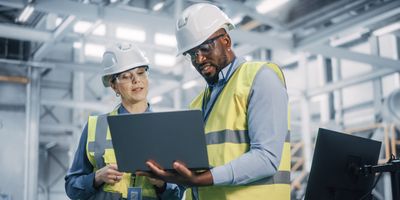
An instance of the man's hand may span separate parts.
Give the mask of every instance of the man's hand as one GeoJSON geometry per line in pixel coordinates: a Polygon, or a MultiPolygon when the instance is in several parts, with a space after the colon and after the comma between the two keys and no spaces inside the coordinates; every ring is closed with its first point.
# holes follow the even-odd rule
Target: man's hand
{"type": "Polygon", "coordinates": [[[123,173],[118,171],[117,165],[115,164],[109,164],[111,165],[106,165],[106,166],[96,171],[95,176],[95,180],[94,185],[95,187],[99,187],[102,183],[114,184],[118,182],[122,179],[123,173]]]}
{"type": "Polygon", "coordinates": [[[150,183],[155,186],[159,188],[163,188],[165,183],[166,182],[160,179],[149,177],[147,177],[150,183]]]}
{"type": "Polygon", "coordinates": [[[154,161],[147,161],[146,164],[152,172],[152,174],[144,172],[138,172],[135,174],[139,175],[158,178],[164,180],[164,181],[186,186],[205,186],[213,184],[213,180],[211,172],[209,170],[200,173],[194,172],[190,170],[181,162],[177,161],[173,163],[173,167],[177,173],[169,172],[162,169],[159,164],[154,161]]]}

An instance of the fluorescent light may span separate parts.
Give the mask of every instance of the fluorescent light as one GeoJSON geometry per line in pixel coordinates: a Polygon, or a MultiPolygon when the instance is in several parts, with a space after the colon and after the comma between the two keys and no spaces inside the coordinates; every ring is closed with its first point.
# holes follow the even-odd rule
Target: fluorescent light
{"type": "Polygon", "coordinates": [[[116,30],[116,37],[122,39],[127,40],[144,42],[146,38],[146,34],[145,31],[136,29],[126,28],[118,27],[116,30]]]}
{"type": "Polygon", "coordinates": [[[60,25],[63,20],[61,17],[57,17],[55,23],[57,28],[59,25],[60,25]]]}
{"type": "Polygon", "coordinates": [[[234,24],[238,24],[243,20],[243,16],[242,15],[238,15],[234,17],[233,16],[232,21],[234,24]]]}
{"type": "Polygon", "coordinates": [[[395,31],[400,29],[400,22],[397,22],[389,25],[376,30],[373,33],[373,35],[378,36],[384,35],[395,31]]]}
{"type": "Polygon", "coordinates": [[[16,21],[21,22],[26,22],[32,14],[34,10],[34,7],[31,5],[27,5],[22,11],[21,13],[16,20],[16,21]]]}
{"type": "Polygon", "coordinates": [[[196,80],[193,80],[189,81],[183,84],[182,87],[182,88],[186,90],[187,89],[189,89],[193,87],[198,85],[198,82],[196,80]]]}
{"type": "Polygon", "coordinates": [[[153,8],[153,11],[157,11],[161,10],[164,6],[165,2],[163,1],[157,3],[153,6],[152,10],[153,8]]]}
{"type": "Polygon", "coordinates": [[[246,61],[252,61],[253,60],[253,56],[249,55],[245,55],[244,58],[246,61]]]}
{"type": "Polygon", "coordinates": [[[106,32],[106,26],[103,24],[100,25],[93,30],[92,34],[95,35],[104,36],[106,32]]]}
{"type": "Polygon", "coordinates": [[[156,53],[155,56],[155,64],[161,66],[170,67],[174,66],[176,61],[176,57],[171,55],[167,54],[156,53]]]}
{"type": "Polygon", "coordinates": [[[362,29],[354,33],[347,35],[330,39],[330,45],[335,47],[338,46],[348,43],[361,38],[365,33],[369,32],[369,30],[367,29],[362,29]]]}
{"type": "Polygon", "coordinates": [[[281,6],[287,3],[290,0],[265,0],[263,1],[257,5],[256,9],[259,13],[264,14],[281,6]]]}
{"type": "Polygon", "coordinates": [[[73,31],[79,33],[83,33],[87,32],[92,25],[92,23],[91,22],[83,21],[79,21],[77,22],[76,22],[73,28],[73,31]]]}
{"type": "Polygon", "coordinates": [[[150,103],[152,104],[156,104],[162,101],[163,99],[163,97],[161,96],[157,96],[152,98],[151,97],[150,103]]]}
{"type": "Polygon", "coordinates": [[[93,44],[91,43],[87,43],[84,48],[84,54],[87,56],[101,58],[102,56],[105,51],[105,46],[103,45],[93,44]]]}
{"type": "Polygon", "coordinates": [[[73,44],[73,48],[81,48],[82,46],[82,42],[74,42],[73,44]]]}
{"type": "Polygon", "coordinates": [[[168,46],[175,47],[177,43],[176,40],[175,36],[173,35],[164,34],[160,33],[156,33],[155,36],[155,43],[159,45],[163,45],[168,46]]]}

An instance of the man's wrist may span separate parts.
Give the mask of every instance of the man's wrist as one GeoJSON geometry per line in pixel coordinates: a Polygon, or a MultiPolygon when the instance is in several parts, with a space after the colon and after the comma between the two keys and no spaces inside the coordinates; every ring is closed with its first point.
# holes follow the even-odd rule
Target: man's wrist
{"type": "Polygon", "coordinates": [[[157,194],[161,194],[162,193],[166,190],[167,184],[165,181],[162,185],[153,185],[157,194]]]}

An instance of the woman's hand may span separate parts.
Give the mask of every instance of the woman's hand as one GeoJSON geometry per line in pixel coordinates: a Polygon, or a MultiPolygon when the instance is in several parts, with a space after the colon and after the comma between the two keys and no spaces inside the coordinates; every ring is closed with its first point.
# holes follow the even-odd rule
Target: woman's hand
{"type": "Polygon", "coordinates": [[[97,187],[98,187],[104,183],[113,184],[117,183],[118,182],[122,179],[123,173],[118,171],[118,168],[116,164],[109,164],[111,165],[106,165],[106,166],[96,171],[95,176],[94,186],[97,187]]]}

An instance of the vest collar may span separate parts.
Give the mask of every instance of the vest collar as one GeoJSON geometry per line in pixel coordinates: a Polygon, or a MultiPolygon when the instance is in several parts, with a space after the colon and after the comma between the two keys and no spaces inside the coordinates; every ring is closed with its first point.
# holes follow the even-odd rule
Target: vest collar
{"type": "MultiPolygon", "coordinates": [[[[121,103],[118,108],[118,114],[129,114],[129,112],[121,103]]],[[[148,106],[146,110],[144,111],[147,112],[152,112],[152,109],[150,104],[148,102],[147,104],[148,106]]]]}
{"type": "Polygon", "coordinates": [[[208,84],[209,87],[212,88],[215,86],[219,85],[223,85],[232,75],[239,66],[246,61],[243,57],[235,57],[233,61],[232,62],[234,63],[230,63],[219,72],[218,77],[218,82],[214,84],[208,84]]]}

